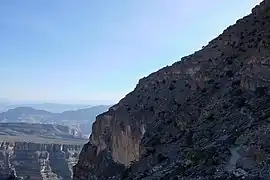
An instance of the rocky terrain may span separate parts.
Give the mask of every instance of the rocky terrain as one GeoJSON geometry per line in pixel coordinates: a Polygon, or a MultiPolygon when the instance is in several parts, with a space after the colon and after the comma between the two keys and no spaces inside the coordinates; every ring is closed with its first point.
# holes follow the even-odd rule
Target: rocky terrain
{"type": "Polygon", "coordinates": [[[0,122],[18,122],[33,123],[54,124],[58,124],[65,125],[73,127],[77,127],[82,133],[84,135],[89,135],[91,132],[91,127],[93,122],[98,114],[102,113],[108,110],[109,106],[101,105],[99,106],[94,106],[89,108],[81,109],[66,111],[59,113],[53,113],[48,111],[42,110],[38,110],[31,107],[17,107],[13,109],[10,109],[4,112],[0,113],[0,122]]]}
{"type": "Polygon", "coordinates": [[[81,133],[75,129],[70,128],[66,126],[45,124],[10,123],[0,123],[0,180],[5,180],[12,175],[17,176],[17,179],[42,180],[58,180],[62,179],[67,180],[72,179],[72,174],[73,172],[72,167],[77,163],[79,154],[84,144],[87,140],[82,138],[81,133]]]}
{"type": "Polygon", "coordinates": [[[104,179],[143,179],[147,180],[156,179],[206,180],[215,179],[270,179],[270,94],[269,90],[270,84],[270,0],[265,0],[253,9],[251,14],[239,20],[233,25],[229,27],[221,34],[200,50],[191,55],[184,57],[179,61],[170,66],[165,67],[140,80],[136,88],[117,104],[113,106],[106,112],[98,116],[93,125],[89,143],[85,144],[80,154],[79,160],[74,169],[74,180],[104,179]]]}
{"type": "Polygon", "coordinates": [[[12,175],[16,175],[17,179],[30,180],[58,180],[62,179],[67,180],[72,180],[72,167],[77,163],[79,153],[82,147],[82,144],[46,144],[26,142],[0,142],[0,179],[5,180],[12,175]]]}

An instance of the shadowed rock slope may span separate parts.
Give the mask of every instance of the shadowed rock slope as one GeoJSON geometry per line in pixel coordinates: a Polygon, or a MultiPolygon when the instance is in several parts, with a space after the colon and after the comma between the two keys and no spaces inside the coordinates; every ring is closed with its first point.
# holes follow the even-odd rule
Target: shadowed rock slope
{"type": "Polygon", "coordinates": [[[270,0],[266,0],[253,9],[251,14],[237,21],[235,25],[231,26],[202,49],[189,56],[184,57],[179,61],[152,74],[145,78],[141,79],[135,89],[117,104],[110,108],[108,112],[99,115],[93,125],[89,143],[84,146],[81,152],[79,161],[74,168],[74,180],[99,179],[145,179],[149,180],[154,179],[199,179],[203,180],[214,179],[236,179],[240,178],[253,179],[270,179],[270,96],[269,92],[270,82],[270,0]]]}

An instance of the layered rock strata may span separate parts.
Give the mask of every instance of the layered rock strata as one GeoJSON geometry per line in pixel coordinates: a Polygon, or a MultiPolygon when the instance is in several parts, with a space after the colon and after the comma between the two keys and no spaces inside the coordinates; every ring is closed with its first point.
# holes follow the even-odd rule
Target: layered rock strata
{"type": "Polygon", "coordinates": [[[71,145],[63,144],[65,145],[57,144],[42,144],[26,142],[0,142],[0,179],[3,180],[7,179],[11,174],[15,174],[18,178],[32,180],[58,180],[62,179],[67,180],[72,179],[73,172],[72,167],[77,163],[78,157],[83,145],[77,145],[75,144],[71,145]]]}
{"type": "Polygon", "coordinates": [[[80,154],[79,160],[74,169],[74,180],[105,179],[202,179],[270,179],[270,94],[269,90],[270,84],[270,0],[265,0],[253,9],[251,14],[237,21],[235,25],[230,26],[220,35],[203,48],[191,55],[184,57],[179,61],[170,66],[165,67],[140,80],[135,89],[108,111],[98,116],[92,128],[92,132],[89,143],[84,146],[80,154]]]}

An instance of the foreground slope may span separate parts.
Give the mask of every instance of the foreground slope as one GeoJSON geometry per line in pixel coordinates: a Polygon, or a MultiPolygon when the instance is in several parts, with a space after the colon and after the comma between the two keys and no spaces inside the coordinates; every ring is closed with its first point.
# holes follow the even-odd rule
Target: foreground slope
{"type": "Polygon", "coordinates": [[[99,115],[93,125],[90,141],[82,149],[78,163],[74,168],[74,180],[97,179],[212,179],[232,179],[245,177],[251,179],[269,179],[270,153],[270,96],[269,92],[270,82],[270,0],[265,0],[252,10],[252,14],[237,21],[235,25],[229,27],[219,36],[202,49],[174,64],[164,68],[140,80],[135,89],[117,104],[110,108],[108,112],[99,115]]]}

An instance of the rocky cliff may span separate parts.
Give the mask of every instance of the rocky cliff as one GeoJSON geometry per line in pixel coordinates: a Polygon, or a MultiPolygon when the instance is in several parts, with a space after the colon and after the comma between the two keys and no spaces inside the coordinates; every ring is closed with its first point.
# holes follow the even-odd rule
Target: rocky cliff
{"type": "Polygon", "coordinates": [[[64,144],[42,144],[26,142],[0,142],[0,180],[6,180],[11,174],[15,174],[19,178],[31,180],[58,180],[62,179],[67,180],[71,179],[73,174],[72,167],[77,163],[79,154],[81,150],[83,145],[77,144],[70,145],[64,144]]]}
{"type": "Polygon", "coordinates": [[[98,116],[93,126],[89,142],[83,148],[80,154],[79,161],[74,168],[74,180],[99,179],[232,179],[242,178],[251,179],[270,179],[270,96],[269,92],[270,82],[270,0],[265,0],[253,9],[251,14],[237,21],[235,25],[230,26],[220,35],[200,50],[191,55],[184,57],[179,61],[170,66],[165,67],[140,80],[136,88],[118,103],[112,107],[106,112],[98,116]]]}
{"type": "Polygon", "coordinates": [[[71,179],[73,173],[72,168],[78,160],[79,153],[81,150],[86,140],[82,138],[81,133],[75,129],[65,126],[60,125],[42,124],[14,123],[0,123],[0,180],[6,180],[7,177],[11,175],[16,175],[24,179],[37,180],[58,180],[62,179],[67,180],[71,179]]]}

